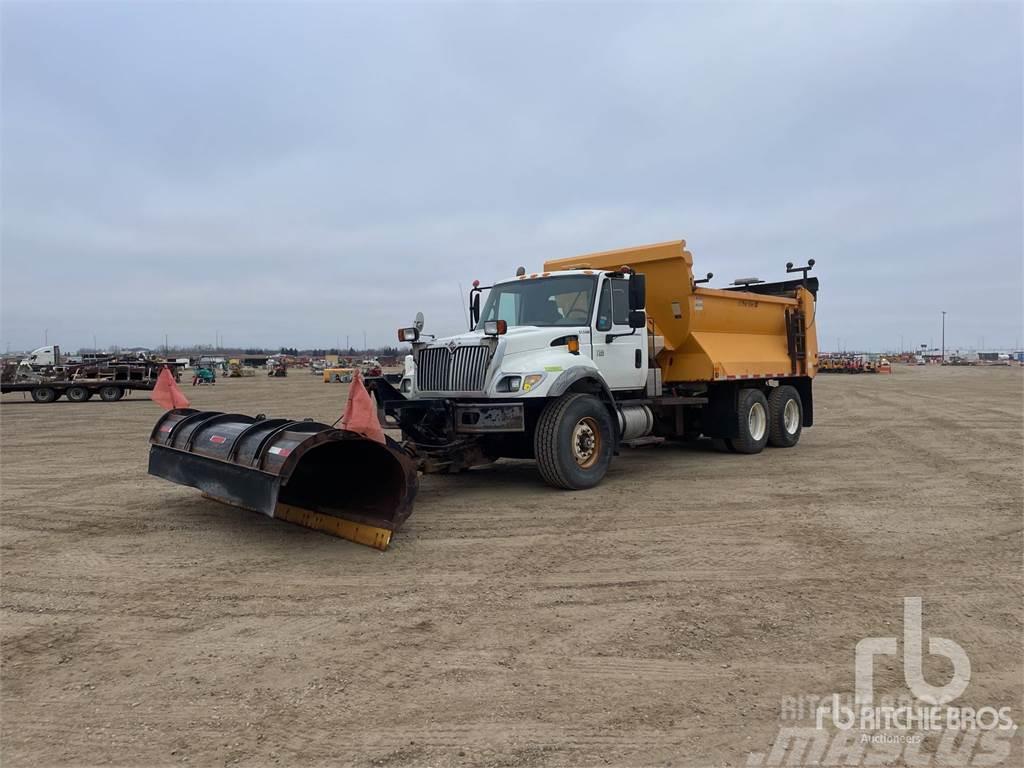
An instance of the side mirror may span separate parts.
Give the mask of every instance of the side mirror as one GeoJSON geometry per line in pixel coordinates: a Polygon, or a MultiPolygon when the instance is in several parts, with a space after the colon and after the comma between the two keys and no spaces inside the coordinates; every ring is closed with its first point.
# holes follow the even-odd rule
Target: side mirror
{"type": "MultiPolygon", "coordinates": [[[[644,274],[634,273],[630,276],[629,283],[629,306],[630,310],[643,310],[646,305],[646,282],[644,274]]],[[[645,319],[640,326],[633,325],[632,327],[641,327],[645,323],[645,319]]]]}
{"type": "Polygon", "coordinates": [[[644,310],[640,309],[634,309],[629,312],[628,321],[630,328],[637,329],[645,327],[646,323],[646,314],[644,310]]]}
{"type": "Polygon", "coordinates": [[[480,292],[475,292],[472,297],[470,306],[471,318],[471,327],[476,327],[480,318],[480,292]]]}

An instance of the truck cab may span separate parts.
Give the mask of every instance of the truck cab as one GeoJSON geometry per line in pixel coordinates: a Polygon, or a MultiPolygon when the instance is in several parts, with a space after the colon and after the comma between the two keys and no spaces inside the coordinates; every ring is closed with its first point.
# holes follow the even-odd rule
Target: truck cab
{"type": "Polygon", "coordinates": [[[539,399],[562,393],[571,384],[585,378],[607,392],[643,390],[648,376],[648,335],[643,307],[643,277],[625,271],[613,272],[586,269],[517,275],[487,288],[475,287],[470,304],[474,328],[466,334],[421,342],[415,329],[404,329],[408,341],[415,335],[413,360],[407,363],[405,390],[413,397],[458,396],[491,399],[539,399]],[[479,298],[486,291],[487,296],[481,310],[479,298]]]}
{"type": "Polygon", "coordinates": [[[34,350],[21,360],[21,365],[25,365],[36,368],[60,365],[61,361],[60,347],[57,345],[48,345],[34,350]]]}

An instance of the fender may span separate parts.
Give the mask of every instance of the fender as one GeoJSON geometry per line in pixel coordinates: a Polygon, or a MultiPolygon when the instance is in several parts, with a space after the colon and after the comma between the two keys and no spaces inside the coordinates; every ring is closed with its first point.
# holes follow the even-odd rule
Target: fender
{"type": "Polygon", "coordinates": [[[586,379],[592,380],[600,386],[602,394],[609,405],[614,408],[615,400],[609,387],[598,369],[584,366],[574,366],[561,372],[552,384],[547,393],[547,397],[557,397],[565,393],[576,382],[586,379]]]}
{"type": "Polygon", "coordinates": [[[602,398],[612,420],[613,428],[613,454],[619,455],[619,436],[617,409],[614,398],[611,391],[599,370],[582,366],[574,366],[562,372],[548,390],[547,397],[552,398],[559,397],[577,382],[587,380],[595,383],[600,386],[602,398]]]}

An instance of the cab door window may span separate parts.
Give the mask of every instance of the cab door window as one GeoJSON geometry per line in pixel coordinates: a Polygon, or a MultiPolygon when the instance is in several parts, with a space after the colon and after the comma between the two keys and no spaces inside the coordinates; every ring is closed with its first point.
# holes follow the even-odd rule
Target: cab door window
{"type": "Polygon", "coordinates": [[[614,325],[628,325],[629,303],[629,298],[628,281],[624,279],[614,279],[606,281],[606,285],[611,283],[612,305],[612,317],[614,325]]]}

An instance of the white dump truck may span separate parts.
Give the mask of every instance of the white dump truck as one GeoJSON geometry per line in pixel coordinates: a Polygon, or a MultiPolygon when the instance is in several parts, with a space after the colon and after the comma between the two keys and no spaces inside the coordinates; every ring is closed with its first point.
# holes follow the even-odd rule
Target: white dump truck
{"type": "Polygon", "coordinates": [[[420,471],[452,472],[505,457],[535,459],[545,481],[562,489],[584,489],[599,484],[620,444],[649,436],[676,440],[708,435],[734,453],[755,454],[768,445],[791,448],[813,421],[812,379],[816,370],[815,299],[819,282],[807,274],[813,265],[786,268],[801,277],[774,283],[745,278],[724,289],[707,288],[708,278],[694,279],[691,256],[683,240],[547,262],[540,272],[522,270],[485,288],[476,283],[470,295],[471,329],[446,339],[426,335],[421,314],[413,325],[399,330],[399,340],[413,346],[397,388],[386,376],[366,379],[387,422],[401,429],[401,441],[385,437],[384,442],[323,423],[188,409],[168,410],[151,432],[150,474],[199,489],[209,497],[383,549],[412,510],[420,471]]]}
{"type": "Polygon", "coordinates": [[[812,265],[786,268],[802,278],[769,284],[750,277],[723,289],[706,288],[692,274],[692,257],[683,240],[547,262],[541,272],[523,270],[484,289],[475,283],[470,300],[472,329],[446,339],[425,336],[421,320],[399,331],[399,339],[413,344],[397,396],[375,384],[378,399],[426,470],[452,471],[503,457],[535,458],[542,476],[552,485],[575,490],[599,483],[620,443],[654,435],[667,438],[713,437],[735,453],[757,453],[766,445],[791,446],[812,422],[811,384],[817,357],[813,312],[818,280],[806,276],[812,265]]]}

